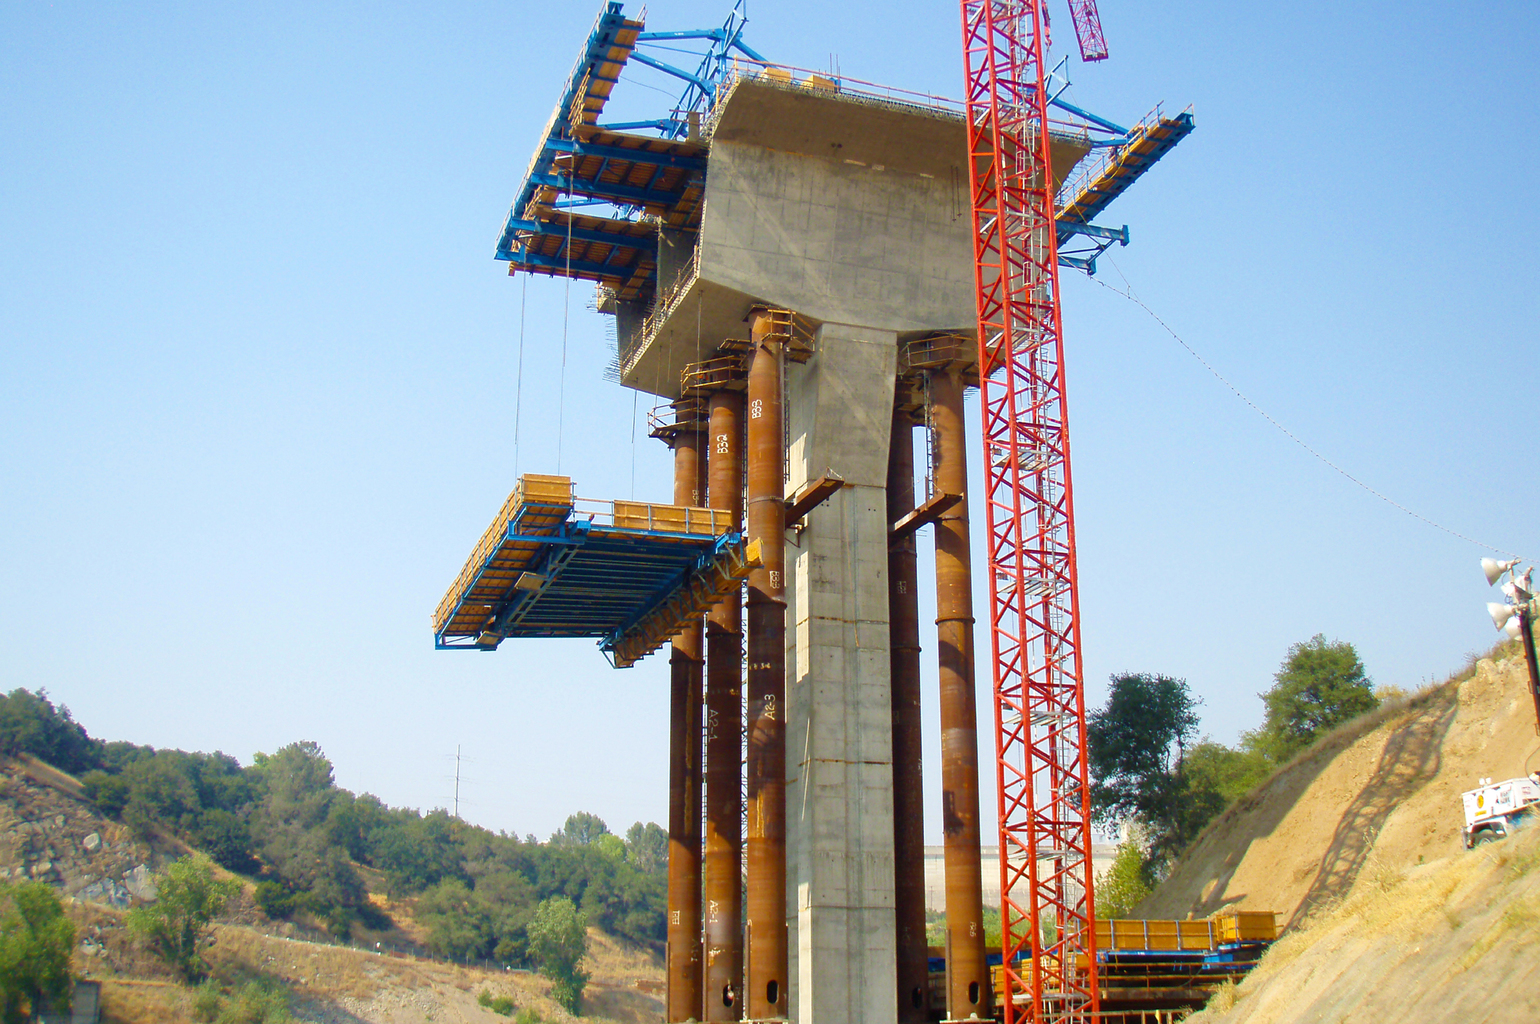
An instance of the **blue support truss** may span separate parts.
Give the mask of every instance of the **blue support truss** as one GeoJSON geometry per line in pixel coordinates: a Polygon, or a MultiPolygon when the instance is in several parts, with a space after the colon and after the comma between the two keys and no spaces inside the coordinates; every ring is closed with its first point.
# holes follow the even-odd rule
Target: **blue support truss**
{"type": "MultiPolygon", "coordinates": [[[[620,75],[599,76],[599,67],[632,61],[683,83],[683,90],[668,112],[656,118],[609,122],[594,126],[605,132],[655,132],[660,139],[677,140],[687,136],[692,115],[708,112],[737,60],[771,63],[743,39],[747,23],[743,0],[737,0],[720,27],[673,31],[635,31],[638,22],[626,22],[619,0],[607,0],[570,75],[537,155],[514,203],[497,246],[497,258],[543,272],[615,273],[618,269],[607,262],[571,261],[528,251],[518,240],[520,234],[548,237],[558,234],[557,224],[533,221],[524,211],[539,188],[556,188],[562,195],[553,208],[608,207],[607,218],[635,222],[647,208],[664,205],[678,194],[654,187],[665,168],[684,170],[697,185],[705,174],[706,158],[679,154],[648,154],[646,161],[658,167],[650,184],[600,182],[597,175],[576,178],[551,171],[553,154],[636,161],[639,152],[624,147],[594,144],[573,138],[568,129],[585,80],[618,83],[620,75]],[[628,23],[635,34],[623,59],[614,57],[617,35],[628,23]],[[693,68],[678,59],[680,54],[697,59],[693,68]]],[[[1145,121],[1130,129],[1072,103],[1064,95],[1071,85],[1065,70],[1067,58],[1048,77],[1049,103],[1084,130],[1093,152],[1108,151],[1127,171],[1057,222],[1061,265],[1094,275],[1097,258],[1114,244],[1128,245],[1128,228],[1106,228],[1089,221],[1193,128],[1190,112],[1160,122],[1153,133],[1145,121]]],[[[573,228],[569,238],[653,251],[644,239],[573,228]]]]}

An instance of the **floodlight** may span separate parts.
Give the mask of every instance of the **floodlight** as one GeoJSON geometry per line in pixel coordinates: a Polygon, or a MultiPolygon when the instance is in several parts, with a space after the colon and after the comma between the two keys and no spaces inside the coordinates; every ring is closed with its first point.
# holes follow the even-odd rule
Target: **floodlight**
{"type": "Polygon", "coordinates": [[[1495,627],[1500,630],[1504,629],[1509,620],[1516,617],[1517,610],[1516,606],[1489,602],[1487,608],[1495,627]]]}
{"type": "Polygon", "coordinates": [[[1517,558],[1505,561],[1501,561],[1483,557],[1480,562],[1489,585],[1494,585],[1499,577],[1513,568],[1521,560],[1517,558]]]}
{"type": "Polygon", "coordinates": [[[1518,639],[1522,631],[1522,620],[1521,616],[1515,615],[1508,619],[1506,623],[1501,627],[1503,632],[1511,639],[1518,639]]]}

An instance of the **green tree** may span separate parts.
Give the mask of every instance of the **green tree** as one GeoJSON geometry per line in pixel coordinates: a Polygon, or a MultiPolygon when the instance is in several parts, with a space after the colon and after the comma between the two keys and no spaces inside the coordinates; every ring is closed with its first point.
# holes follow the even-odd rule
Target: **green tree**
{"type": "Polygon", "coordinates": [[[492,939],[492,918],[483,902],[457,877],[442,881],[425,891],[419,901],[415,917],[428,928],[428,945],[436,954],[453,959],[481,958],[487,952],[492,939]]]}
{"type": "Polygon", "coordinates": [[[1266,707],[1264,723],[1256,734],[1248,734],[1247,744],[1279,763],[1311,744],[1319,736],[1338,725],[1378,707],[1379,701],[1353,644],[1340,641],[1328,641],[1319,633],[1307,641],[1291,645],[1270,690],[1260,695],[1266,707]]]}
{"type": "Polygon", "coordinates": [[[7,1024],[17,1024],[30,1019],[44,997],[57,1006],[67,1008],[72,990],[70,958],[75,942],[75,928],[65,915],[57,893],[49,886],[41,882],[30,881],[0,889],[0,1010],[0,1019],[7,1024]]]}
{"type": "Polygon", "coordinates": [[[1150,674],[1113,675],[1107,703],[1088,717],[1087,736],[1093,815],[1099,822],[1134,819],[1147,828],[1152,858],[1161,865],[1184,843],[1188,829],[1183,813],[1190,796],[1182,773],[1183,753],[1199,727],[1198,700],[1191,695],[1185,680],[1150,674]]]}
{"type": "Polygon", "coordinates": [[[1258,751],[1244,747],[1238,751],[1205,738],[1185,753],[1183,769],[1193,792],[1215,792],[1226,807],[1248,794],[1269,777],[1276,766],[1258,751]]]}
{"type": "Polygon", "coordinates": [[[552,836],[551,843],[559,845],[587,845],[595,843],[602,837],[611,834],[605,822],[597,816],[587,812],[577,812],[567,819],[563,828],[552,836]]]}
{"type": "Polygon", "coordinates": [[[98,766],[102,753],[102,742],[90,738],[83,727],[74,722],[68,708],[62,705],[55,707],[44,688],[34,693],[19,687],[0,697],[0,754],[11,756],[27,753],[65,771],[78,774],[98,766]]]}
{"type": "Polygon", "coordinates": [[[200,980],[207,971],[199,949],[212,921],[240,891],[239,882],[233,879],[215,880],[213,862],[204,854],[180,858],[155,877],[157,896],[155,902],[133,908],[126,917],[129,929],[143,938],[152,952],[190,982],[200,980]]]}
{"type": "Polygon", "coordinates": [[[1103,920],[1127,918],[1137,904],[1151,894],[1154,882],[1147,859],[1134,830],[1119,844],[1113,863],[1095,879],[1094,887],[1096,916],[1103,920]]]}
{"type": "Polygon", "coordinates": [[[666,871],[668,856],[668,837],[666,831],[655,823],[636,822],[627,830],[625,842],[626,850],[626,860],[642,872],[652,874],[666,871]]]}
{"type": "Polygon", "coordinates": [[[586,918],[567,897],[559,896],[541,902],[528,928],[530,954],[539,965],[540,973],[553,982],[552,997],[575,1016],[580,1013],[582,991],[589,977],[580,965],[587,952],[586,918]]]}

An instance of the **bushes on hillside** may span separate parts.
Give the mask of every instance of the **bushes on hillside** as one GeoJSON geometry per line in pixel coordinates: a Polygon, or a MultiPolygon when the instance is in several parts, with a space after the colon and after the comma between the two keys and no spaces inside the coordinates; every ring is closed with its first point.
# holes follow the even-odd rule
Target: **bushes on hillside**
{"type": "Polygon", "coordinates": [[[0,1019],[9,1024],[32,1019],[45,997],[56,1006],[68,1007],[72,988],[70,958],[75,942],[75,928],[65,915],[58,893],[43,882],[28,881],[11,886],[0,886],[0,1019]]]}
{"type": "Polygon", "coordinates": [[[30,754],[67,772],[77,774],[96,767],[100,760],[102,744],[90,738],[83,727],[74,722],[68,707],[53,705],[45,689],[34,693],[18,687],[0,698],[0,754],[13,757],[23,753],[30,754]]]}
{"type": "Polygon", "coordinates": [[[1186,681],[1151,674],[1127,674],[1114,677],[1106,706],[1088,714],[1087,736],[1093,815],[1100,821],[1131,821],[1139,827],[1145,839],[1143,870],[1158,878],[1214,817],[1268,778],[1276,768],[1330,730],[1379,706],[1379,699],[1352,644],[1317,636],[1290,646],[1272,687],[1260,695],[1267,712],[1261,728],[1244,734],[1237,750],[1207,739],[1191,744],[1200,721],[1186,681]]]}
{"type": "Polygon", "coordinates": [[[430,945],[443,955],[524,963],[529,955],[528,927],[541,901],[564,895],[600,929],[638,944],[661,946],[665,938],[666,833],[656,824],[636,822],[621,839],[597,816],[580,811],[545,845],[473,826],[440,809],[428,812],[388,807],[371,794],[356,795],[336,786],[331,763],[317,744],[302,741],[256,757],[246,768],[224,753],[192,753],[95,740],[43,694],[20,690],[0,699],[0,752],[28,752],[81,775],[85,796],[104,814],[122,821],[144,837],[156,830],[179,835],[227,869],[257,877],[255,901],[265,915],[278,920],[304,914],[344,938],[357,923],[386,928],[390,922],[370,902],[357,866],[379,869],[392,896],[421,896],[419,911],[429,925],[430,945]]]}

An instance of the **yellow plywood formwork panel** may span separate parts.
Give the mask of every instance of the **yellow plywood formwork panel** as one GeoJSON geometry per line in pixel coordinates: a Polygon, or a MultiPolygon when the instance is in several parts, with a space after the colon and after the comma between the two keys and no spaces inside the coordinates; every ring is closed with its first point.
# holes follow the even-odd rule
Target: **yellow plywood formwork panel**
{"type": "Polygon", "coordinates": [[[1249,941],[1273,941],[1277,938],[1276,915],[1270,911],[1249,912],[1241,911],[1226,911],[1216,915],[1214,920],[1222,942],[1249,941]]]}
{"type": "Polygon", "coordinates": [[[732,530],[730,514],[724,510],[716,510],[694,507],[654,504],[631,501],[617,500],[612,503],[614,525],[619,528],[717,537],[732,530]]]}
{"type": "Polygon", "coordinates": [[[434,632],[443,632],[451,615],[455,615],[458,634],[473,635],[484,623],[473,619],[490,615],[492,604],[477,605],[473,599],[484,590],[489,597],[504,593],[540,549],[538,543],[508,539],[508,525],[518,517],[521,531],[527,534],[551,533],[571,515],[574,500],[571,479],[564,476],[524,474],[481,538],[437,608],[434,617],[434,632]]]}
{"type": "Polygon", "coordinates": [[[1140,920],[1096,920],[1096,948],[1111,950],[1178,951],[1213,949],[1217,944],[1217,929],[1212,921],[1140,920]]]}
{"type": "Polygon", "coordinates": [[[1209,919],[1188,921],[1120,919],[1098,919],[1095,923],[1097,949],[1113,950],[1182,951],[1214,949],[1222,943],[1245,941],[1274,941],[1277,936],[1274,913],[1269,911],[1252,912],[1225,911],[1209,919]]]}

